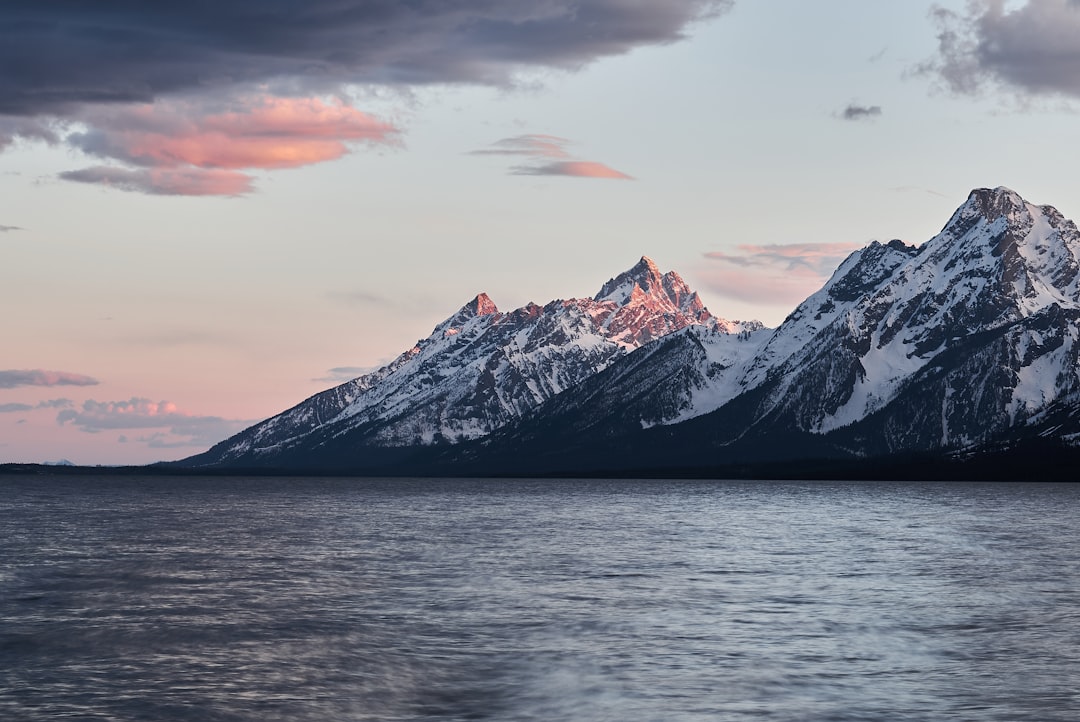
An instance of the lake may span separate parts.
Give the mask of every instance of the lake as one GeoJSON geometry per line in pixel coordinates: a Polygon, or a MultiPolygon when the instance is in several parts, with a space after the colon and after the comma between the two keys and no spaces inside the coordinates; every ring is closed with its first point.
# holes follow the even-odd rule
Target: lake
{"type": "Polygon", "coordinates": [[[923,483],[58,477],[0,477],[0,718],[7,720],[305,721],[368,720],[656,720],[1080,720],[1080,485],[923,483]]]}

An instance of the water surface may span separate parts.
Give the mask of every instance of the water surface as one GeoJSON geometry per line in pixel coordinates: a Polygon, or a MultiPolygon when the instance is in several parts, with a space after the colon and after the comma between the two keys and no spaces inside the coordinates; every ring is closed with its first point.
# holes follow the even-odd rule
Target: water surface
{"type": "Polygon", "coordinates": [[[1080,720],[1080,485],[773,482],[263,479],[9,477],[0,482],[0,718],[14,720],[545,720],[1080,720]]]}

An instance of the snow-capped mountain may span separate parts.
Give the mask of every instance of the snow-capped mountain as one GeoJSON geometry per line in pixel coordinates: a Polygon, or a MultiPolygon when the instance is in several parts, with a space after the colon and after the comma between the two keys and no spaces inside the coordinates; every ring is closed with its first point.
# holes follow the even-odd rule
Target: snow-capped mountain
{"type": "Polygon", "coordinates": [[[1039,434],[1065,440],[1080,439],[1080,233],[1052,207],[1029,204],[1008,188],[974,190],[939,234],[918,248],[898,241],[871,244],[847,257],[823,288],[801,303],[778,328],[735,336],[715,337],[698,329],[685,329],[639,350],[542,409],[489,443],[527,446],[553,459],[552,448],[580,463],[581,455],[571,451],[577,438],[601,439],[633,436],[619,451],[635,469],[649,464],[712,463],[821,456],[836,457],[968,449],[1007,439],[1039,434]]]}
{"type": "Polygon", "coordinates": [[[822,433],[850,426],[877,414],[886,426],[879,441],[890,450],[959,446],[981,442],[1027,419],[1080,386],[1076,344],[1080,306],[1080,232],[1053,207],[1032,205],[1007,188],[974,190],[939,234],[917,249],[894,242],[884,247],[868,247],[844,264],[826,287],[827,298],[815,293],[773,335],[779,340],[790,325],[795,330],[826,321],[806,344],[796,344],[783,363],[764,372],[773,382],[759,409],[760,416],[786,420],[801,430],[822,433]]]}
{"type": "Polygon", "coordinates": [[[482,293],[387,367],[316,396],[186,462],[190,465],[411,469],[426,473],[570,473],[581,470],[708,468],[807,458],[871,458],[900,453],[978,453],[1037,437],[1075,446],[1080,440],[1080,231],[1052,207],[1032,205],[1007,188],[975,189],[937,235],[920,246],[874,242],[847,257],[824,286],[798,306],[777,329],[716,319],[674,272],[662,274],[648,258],[604,284],[597,296],[502,312],[482,293]],[[424,450],[404,457],[401,449],[424,450]]]}
{"type": "Polygon", "coordinates": [[[503,314],[485,293],[479,295],[433,329],[432,334],[379,370],[316,395],[285,412],[252,427],[191,461],[201,464],[269,462],[295,450],[314,453],[318,447],[407,447],[459,442],[486,435],[600,371],[639,346],[692,325],[719,336],[737,336],[742,330],[761,327],[757,322],[746,324],[715,318],[676,272],[661,273],[653,261],[644,256],[633,268],[609,280],[593,298],[554,300],[543,307],[533,304],[503,314]]]}

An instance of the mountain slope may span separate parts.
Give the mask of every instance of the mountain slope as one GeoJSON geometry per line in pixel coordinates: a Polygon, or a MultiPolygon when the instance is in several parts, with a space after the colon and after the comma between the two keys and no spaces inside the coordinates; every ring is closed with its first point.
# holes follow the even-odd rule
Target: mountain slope
{"type": "Polygon", "coordinates": [[[476,297],[393,362],[379,370],[322,393],[219,444],[206,453],[182,462],[191,465],[253,465],[278,464],[335,449],[342,459],[365,448],[406,448],[458,442],[483,437],[600,371],[630,351],[687,326],[701,326],[718,335],[738,334],[744,325],[712,317],[699,298],[675,272],[663,273],[645,256],[634,267],[608,281],[593,298],[552,301],[542,307],[532,304],[503,314],[484,293],[476,297]]]}
{"type": "Polygon", "coordinates": [[[472,457],[535,458],[533,466],[553,473],[574,471],[562,458],[581,468],[667,468],[752,463],[801,458],[870,458],[896,454],[970,451],[1037,436],[1070,442],[1080,438],[1080,293],[1078,289],[1080,233],[1053,208],[1029,204],[1007,188],[974,190],[938,235],[917,249],[899,242],[873,243],[849,256],[822,289],[808,298],[775,330],[762,332],[720,373],[704,374],[705,344],[688,342],[703,335],[689,328],[645,347],[580,385],[574,394],[557,399],[489,438],[472,457]]]}
{"type": "Polygon", "coordinates": [[[1080,441],[1080,232],[1053,207],[1030,204],[1008,188],[975,189],[937,235],[918,248],[898,241],[870,244],[845,260],[825,285],[796,308],[777,329],[715,319],[676,273],[662,274],[648,258],[607,282],[593,298],[556,301],[503,314],[482,293],[387,367],[323,393],[185,462],[194,466],[277,466],[424,473],[570,473],[589,471],[734,468],[804,459],[877,459],[908,455],[1000,456],[1013,447],[1046,448],[1080,441]]]}

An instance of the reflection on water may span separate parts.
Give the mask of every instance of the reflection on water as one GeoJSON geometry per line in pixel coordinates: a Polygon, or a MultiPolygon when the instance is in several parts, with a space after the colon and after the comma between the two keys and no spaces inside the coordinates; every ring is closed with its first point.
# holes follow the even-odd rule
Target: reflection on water
{"type": "Polygon", "coordinates": [[[1080,488],[1074,485],[243,479],[0,479],[0,718],[15,720],[718,720],[1077,720],[1080,710],[1080,488]]]}

